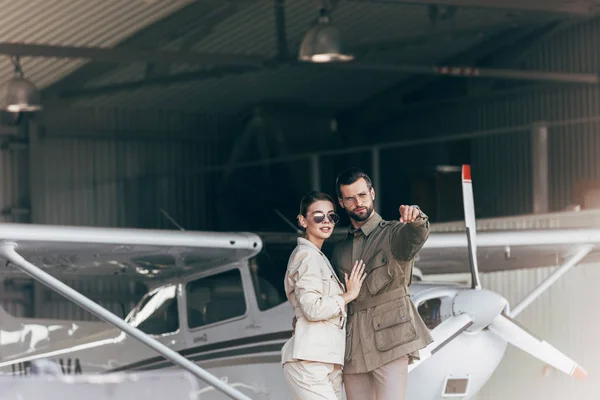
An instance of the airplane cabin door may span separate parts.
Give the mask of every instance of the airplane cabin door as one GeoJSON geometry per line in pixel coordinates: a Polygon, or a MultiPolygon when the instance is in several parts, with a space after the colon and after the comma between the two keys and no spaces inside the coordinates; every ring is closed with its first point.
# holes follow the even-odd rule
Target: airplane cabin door
{"type": "Polygon", "coordinates": [[[218,348],[216,342],[228,342],[228,339],[239,339],[243,334],[242,328],[243,321],[250,312],[245,298],[242,274],[238,268],[228,270],[189,281],[184,288],[186,300],[185,314],[190,337],[190,346],[201,352],[204,345],[212,344],[211,348],[218,348]]]}
{"type": "MultiPolygon", "coordinates": [[[[182,354],[219,378],[235,386],[245,394],[254,399],[266,399],[264,389],[260,383],[262,379],[261,372],[251,360],[261,355],[262,340],[260,333],[248,328],[251,324],[251,307],[247,301],[244,284],[245,280],[241,270],[237,268],[230,269],[194,279],[186,283],[184,287],[186,302],[186,315],[188,334],[188,347],[182,354]]],[[[205,383],[201,382],[203,399],[211,400],[221,399],[220,395],[209,388],[205,388],[205,383]]]]}

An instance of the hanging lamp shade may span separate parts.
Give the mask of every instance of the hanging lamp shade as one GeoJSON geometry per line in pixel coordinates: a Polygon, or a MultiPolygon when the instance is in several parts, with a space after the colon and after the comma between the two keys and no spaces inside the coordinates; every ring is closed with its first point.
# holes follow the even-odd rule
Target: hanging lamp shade
{"type": "Polygon", "coordinates": [[[298,60],[316,63],[341,62],[352,61],[354,57],[343,52],[343,45],[341,35],[338,29],[331,22],[326,10],[321,10],[321,15],[316,26],[312,27],[305,35],[299,50],[298,60]]]}
{"type": "Polygon", "coordinates": [[[39,92],[35,85],[25,78],[19,76],[15,76],[0,86],[0,109],[12,112],[34,112],[42,109],[39,92]]]}

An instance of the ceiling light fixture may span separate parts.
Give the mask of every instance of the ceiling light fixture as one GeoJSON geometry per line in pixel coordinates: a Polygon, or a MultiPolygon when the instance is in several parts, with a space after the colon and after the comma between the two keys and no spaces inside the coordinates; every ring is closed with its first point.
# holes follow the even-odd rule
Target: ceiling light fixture
{"type": "Polygon", "coordinates": [[[342,42],[341,35],[338,29],[331,23],[329,14],[327,10],[323,8],[320,11],[320,16],[317,24],[306,33],[300,47],[298,59],[302,61],[317,63],[342,62],[352,61],[355,58],[351,55],[345,54],[342,50],[342,42]]]}
{"type": "Polygon", "coordinates": [[[15,75],[0,87],[0,109],[12,112],[36,112],[42,109],[40,98],[40,93],[33,83],[25,78],[18,56],[12,59],[15,69],[15,75]]]}

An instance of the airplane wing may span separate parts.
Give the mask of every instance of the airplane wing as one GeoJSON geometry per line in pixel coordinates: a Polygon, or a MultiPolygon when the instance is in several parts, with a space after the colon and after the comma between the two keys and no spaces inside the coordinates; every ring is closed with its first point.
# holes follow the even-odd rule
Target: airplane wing
{"type": "Polygon", "coordinates": [[[15,250],[28,261],[54,275],[114,275],[141,276],[145,278],[166,277],[233,262],[254,256],[262,250],[262,241],[258,235],[252,233],[206,232],[152,230],[23,224],[0,223],[0,242],[17,244],[15,250]]]}
{"type": "Polygon", "coordinates": [[[250,400],[245,395],[186,358],[79,293],[43,270],[50,269],[61,272],[74,272],[79,276],[86,274],[96,275],[100,274],[143,275],[147,278],[156,276],[165,277],[197,271],[226,263],[231,263],[257,254],[263,248],[260,236],[250,233],[202,232],[59,226],[18,224],[0,224],[0,259],[13,264],[29,275],[85,309],[156,351],[172,362],[186,369],[196,377],[205,381],[232,398],[250,400]]]}
{"type": "MultiPolygon", "coordinates": [[[[487,232],[477,232],[477,255],[480,272],[488,272],[513,269],[560,265],[582,247],[589,244],[594,247],[586,258],[586,262],[593,262],[600,261],[600,229],[590,228],[569,228],[567,229],[548,229],[514,230],[487,232]]],[[[469,261],[467,247],[467,240],[464,232],[456,232],[444,233],[432,232],[429,239],[418,254],[415,265],[421,269],[423,274],[456,273],[464,273],[468,272],[469,261]]]]}

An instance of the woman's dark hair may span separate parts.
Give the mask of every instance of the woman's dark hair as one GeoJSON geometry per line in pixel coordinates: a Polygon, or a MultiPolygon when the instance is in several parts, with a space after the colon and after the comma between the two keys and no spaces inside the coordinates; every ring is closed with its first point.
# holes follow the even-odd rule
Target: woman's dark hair
{"type": "Polygon", "coordinates": [[[317,191],[311,191],[303,196],[300,203],[300,211],[299,215],[306,217],[309,207],[314,203],[318,201],[328,201],[332,203],[335,212],[335,203],[332,197],[326,193],[317,191]]]}

